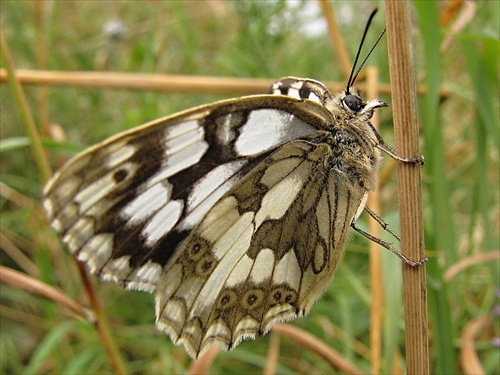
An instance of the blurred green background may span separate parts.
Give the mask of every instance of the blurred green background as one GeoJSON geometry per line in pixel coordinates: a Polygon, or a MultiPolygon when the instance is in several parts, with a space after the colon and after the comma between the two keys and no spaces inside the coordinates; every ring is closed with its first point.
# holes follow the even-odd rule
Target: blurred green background
{"type": "MultiPolygon", "coordinates": [[[[460,2],[457,13],[449,10],[450,1],[413,1],[414,49],[418,83],[427,86],[427,95],[418,96],[422,151],[426,159],[423,176],[426,249],[430,260],[427,264],[432,373],[464,373],[460,360],[461,340],[475,322],[488,322],[477,331],[475,346],[485,373],[500,373],[499,194],[499,106],[498,77],[500,5],[498,1],[460,2]],[[446,96],[439,96],[439,90],[446,90],[446,96]],[[452,19],[444,20],[449,11],[452,19]]],[[[277,79],[288,74],[326,81],[345,82],[330,43],[317,1],[1,1],[1,26],[18,69],[39,69],[41,34],[45,40],[46,69],[66,71],[110,71],[277,79]],[[41,13],[43,22],[36,23],[41,13]]],[[[66,295],[86,305],[86,297],[70,255],[63,249],[45,221],[39,204],[41,180],[10,89],[5,83],[0,88],[1,264],[26,273],[50,285],[59,287],[66,295]]],[[[53,302],[1,284],[0,373],[108,373],[112,370],[95,328],[53,302]]],[[[24,86],[37,125],[45,121],[42,96],[47,98],[48,129],[62,129],[66,137],[59,143],[43,138],[54,168],[64,159],[112,134],[183,109],[236,95],[200,94],[50,86],[44,95],[38,86],[24,86]]],[[[366,240],[355,234],[330,288],[312,309],[311,315],[293,322],[335,348],[364,372],[369,373],[370,294],[368,245],[366,240]]],[[[132,373],[184,373],[191,360],[154,327],[153,295],[123,290],[114,284],[96,282],[96,288],[128,370],[132,373]]],[[[401,268],[399,259],[382,249],[387,297],[384,328],[383,373],[395,372],[392,359],[404,355],[404,329],[401,296],[401,268]]],[[[369,13],[377,5],[380,9],[366,42],[371,45],[385,25],[383,1],[331,1],[346,47],[353,58],[369,13]]],[[[231,352],[218,355],[212,373],[262,373],[270,340],[269,336],[243,343],[231,352]]],[[[283,338],[277,373],[335,373],[333,369],[317,357],[283,338]]],[[[398,217],[394,173],[381,191],[383,218],[396,230],[398,217]]],[[[389,83],[387,48],[384,37],[366,65],[378,67],[381,83],[389,83]]],[[[381,132],[388,144],[393,144],[390,109],[380,109],[381,132]]],[[[390,104],[390,95],[380,98],[390,104]]],[[[381,170],[389,168],[387,159],[381,170]]]]}

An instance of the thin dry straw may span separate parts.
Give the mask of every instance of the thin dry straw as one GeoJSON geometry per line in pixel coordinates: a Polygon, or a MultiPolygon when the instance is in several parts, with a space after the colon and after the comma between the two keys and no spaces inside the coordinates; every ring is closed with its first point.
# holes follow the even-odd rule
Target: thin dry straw
{"type": "MultiPolygon", "coordinates": [[[[260,79],[205,76],[172,75],[168,74],[125,73],[89,71],[55,71],[18,69],[16,73],[18,79],[24,85],[40,85],[86,87],[109,89],[129,89],[146,91],[203,93],[220,94],[261,94],[266,92],[275,79],[260,79]]],[[[345,88],[345,82],[340,83],[332,82],[323,82],[332,93],[345,88]]],[[[379,93],[388,95],[391,91],[390,84],[379,84],[379,93]]],[[[8,75],[5,69],[0,69],[0,83],[6,83],[8,75]]],[[[365,83],[356,83],[356,87],[363,92],[367,91],[365,83]]],[[[428,90],[423,86],[419,86],[418,94],[425,94],[428,90]]],[[[448,91],[440,88],[440,96],[448,96],[448,91]]]]}
{"type": "Polygon", "coordinates": [[[32,113],[30,109],[20,81],[17,75],[14,62],[11,56],[10,51],[3,33],[3,30],[0,30],[0,44],[2,61],[6,67],[6,78],[7,78],[21,117],[25,130],[31,141],[31,146],[35,161],[36,162],[41,175],[41,181],[44,182],[50,177],[51,171],[47,156],[41,142],[39,134],[32,113]]]}
{"type": "MultiPolygon", "coordinates": [[[[387,32],[392,92],[396,149],[399,155],[406,157],[414,157],[419,155],[419,135],[417,123],[416,91],[415,74],[412,58],[411,42],[410,5],[409,1],[404,0],[386,0],[387,32]]],[[[425,266],[415,267],[403,264],[403,291],[405,318],[405,333],[407,374],[429,374],[428,325],[427,312],[425,266]]],[[[402,251],[409,259],[420,260],[425,256],[423,236],[423,223],[421,181],[421,166],[417,163],[398,163],[398,195],[400,208],[401,240],[402,251]]]]}
{"type": "Polygon", "coordinates": [[[276,324],[273,328],[273,330],[292,339],[302,348],[310,351],[320,356],[334,368],[338,369],[342,372],[348,374],[362,374],[363,372],[352,363],[339,353],[314,336],[307,332],[290,324],[276,324]]]}
{"type": "MultiPolygon", "coordinates": [[[[382,328],[384,312],[384,290],[383,286],[381,249],[379,245],[372,241],[369,241],[370,257],[370,294],[371,298],[370,315],[370,335],[371,373],[375,375],[380,373],[382,362],[382,328]]],[[[378,97],[378,72],[377,68],[371,67],[366,67],[366,75],[368,88],[367,97],[371,99],[378,97]]],[[[378,189],[370,193],[368,204],[369,207],[378,214],[381,214],[380,198],[378,189]]],[[[380,225],[368,214],[368,223],[371,234],[380,238],[380,225]]],[[[377,111],[371,121],[374,126],[378,129],[378,114],[377,111]]]]}
{"type": "Polygon", "coordinates": [[[88,310],[75,301],[66,296],[63,292],[51,286],[46,284],[35,278],[28,276],[23,273],[16,271],[4,266],[0,266],[0,283],[8,284],[16,288],[30,292],[44,297],[64,306],[76,314],[84,318],[90,322],[95,323],[95,317],[93,312],[88,310]]]}

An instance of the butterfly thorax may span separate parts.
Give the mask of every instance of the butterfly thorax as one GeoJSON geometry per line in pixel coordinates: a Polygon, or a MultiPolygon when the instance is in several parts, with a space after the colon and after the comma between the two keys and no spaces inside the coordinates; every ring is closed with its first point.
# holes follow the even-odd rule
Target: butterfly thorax
{"type": "Polygon", "coordinates": [[[293,77],[286,77],[279,80],[272,86],[270,91],[274,94],[290,96],[306,101],[315,101],[330,112],[332,116],[325,119],[325,131],[318,131],[314,138],[313,143],[323,143],[329,146],[331,153],[326,162],[329,168],[353,188],[361,188],[367,190],[374,190],[376,183],[376,171],[379,163],[380,153],[376,146],[379,142],[374,129],[370,121],[376,108],[388,106],[383,102],[378,100],[364,101],[355,88],[343,89],[333,96],[323,83],[310,79],[305,79],[293,77]]]}
{"type": "Polygon", "coordinates": [[[373,114],[373,109],[382,104],[377,100],[365,103],[358,97],[362,106],[355,113],[343,104],[347,92],[341,91],[329,102],[327,107],[334,117],[335,121],[331,122],[327,131],[319,133],[316,138],[317,143],[326,143],[331,148],[331,154],[328,160],[328,168],[354,188],[361,188],[368,191],[376,188],[376,173],[380,159],[380,152],[377,147],[378,142],[373,127],[369,121],[373,114]]]}
{"type": "Polygon", "coordinates": [[[328,156],[325,161],[328,170],[354,189],[362,189],[366,191],[373,190],[376,184],[375,172],[378,167],[380,156],[379,150],[370,142],[365,139],[360,139],[357,133],[353,132],[351,128],[343,128],[332,127],[330,131],[318,135],[313,142],[327,145],[330,151],[328,156]]]}

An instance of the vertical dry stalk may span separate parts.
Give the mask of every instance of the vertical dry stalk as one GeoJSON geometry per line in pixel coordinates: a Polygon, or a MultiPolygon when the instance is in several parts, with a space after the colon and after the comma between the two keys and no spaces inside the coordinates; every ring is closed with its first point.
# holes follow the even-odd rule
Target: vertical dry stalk
{"type": "Polygon", "coordinates": [[[272,330],[270,334],[270,342],[266,360],[266,363],[263,374],[266,375],[272,375],[276,374],[276,368],[278,363],[280,351],[280,336],[279,332],[272,330]]]}
{"type": "Polygon", "coordinates": [[[111,333],[106,315],[102,307],[99,299],[92,284],[87,270],[82,262],[78,261],[75,254],[73,257],[75,263],[76,263],[83,286],[86,291],[96,319],[95,322],[96,328],[115,374],[120,375],[126,375],[128,373],[125,367],[123,359],[111,333]]]}
{"type": "MultiPolygon", "coordinates": [[[[371,291],[370,332],[371,374],[375,375],[380,373],[381,366],[382,342],[382,328],[384,305],[384,294],[382,274],[382,260],[379,245],[372,241],[369,242],[370,250],[370,287],[371,291]]],[[[367,98],[373,99],[379,96],[378,85],[378,70],[374,67],[366,67],[367,98]]],[[[368,205],[373,211],[379,214],[381,213],[378,189],[370,193],[368,205]]],[[[380,225],[370,215],[368,218],[369,232],[376,237],[380,238],[380,225]]],[[[378,113],[376,111],[370,122],[378,129],[378,113]]]]}
{"type": "MultiPolygon", "coordinates": [[[[393,106],[396,149],[399,155],[406,157],[413,157],[419,154],[416,97],[416,89],[414,68],[412,60],[410,25],[410,3],[406,0],[386,0],[387,31],[393,106]]],[[[407,374],[429,374],[426,289],[425,270],[424,266],[418,267],[403,265],[403,285],[405,312],[406,354],[407,374]]],[[[400,207],[401,239],[402,250],[409,259],[419,260],[424,257],[423,222],[422,209],[420,166],[416,163],[398,163],[398,195],[400,207]]]]}
{"type": "Polygon", "coordinates": [[[214,346],[208,350],[201,356],[192,362],[190,367],[188,371],[188,375],[203,375],[211,373],[213,363],[217,357],[220,351],[220,347],[214,346]]]}
{"type": "MultiPolygon", "coordinates": [[[[45,70],[47,67],[47,57],[45,33],[46,17],[45,9],[48,4],[44,1],[34,0],[35,21],[36,31],[36,64],[38,70],[45,70]]],[[[40,85],[38,93],[38,109],[39,127],[41,135],[47,135],[48,133],[49,120],[48,107],[48,85],[40,85]]]]}
{"type": "Polygon", "coordinates": [[[0,30],[0,45],[2,61],[8,73],[8,80],[10,88],[20,114],[23,125],[27,134],[30,139],[32,152],[43,182],[47,181],[51,174],[48,158],[42,145],[38,131],[34,119],[21,83],[16,74],[16,68],[4,35],[3,30],[0,30]]]}
{"type": "Polygon", "coordinates": [[[320,6],[325,20],[327,24],[329,37],[332,44],[332,47],[337,57],[337,61],[343,73],[345,80],[347,80],[350,74],[352,66],[352,63],[350,59],[343,39],[336,21],[335,16],[333,9],[327,0],[319,0],[319,6],[320,6]]]}

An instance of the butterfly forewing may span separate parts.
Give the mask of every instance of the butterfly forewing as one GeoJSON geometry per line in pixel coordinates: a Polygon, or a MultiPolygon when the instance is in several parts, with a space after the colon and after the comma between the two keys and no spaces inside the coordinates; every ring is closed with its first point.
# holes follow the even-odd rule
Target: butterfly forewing
{"type": "Polygon", "coordinates": [[[157,324],[177,343],[182,343],[194,358],[213,344],[226,349],[234,347],[244,338],[264,334],[274,323],[289,320],[306,313],[328,285],[345,246],[348,228],[363,205],[367,191],[375,187],[374,175],[379,159],[375,138],[368,123],[376,104],[364,103],[367,110],[356,113],[343,106],[344,91],[333,97],[321,83],[311,80],[287,78],[272,85],[271,92],[278,95],[262,95],[218,102],[164,118],[116,136],[84,152],[68,162],[49,182],[44,191],[44,205],[53,226],[71,251],[101,278],[117,282],[128,288],[156,292],[157,324]]]}

